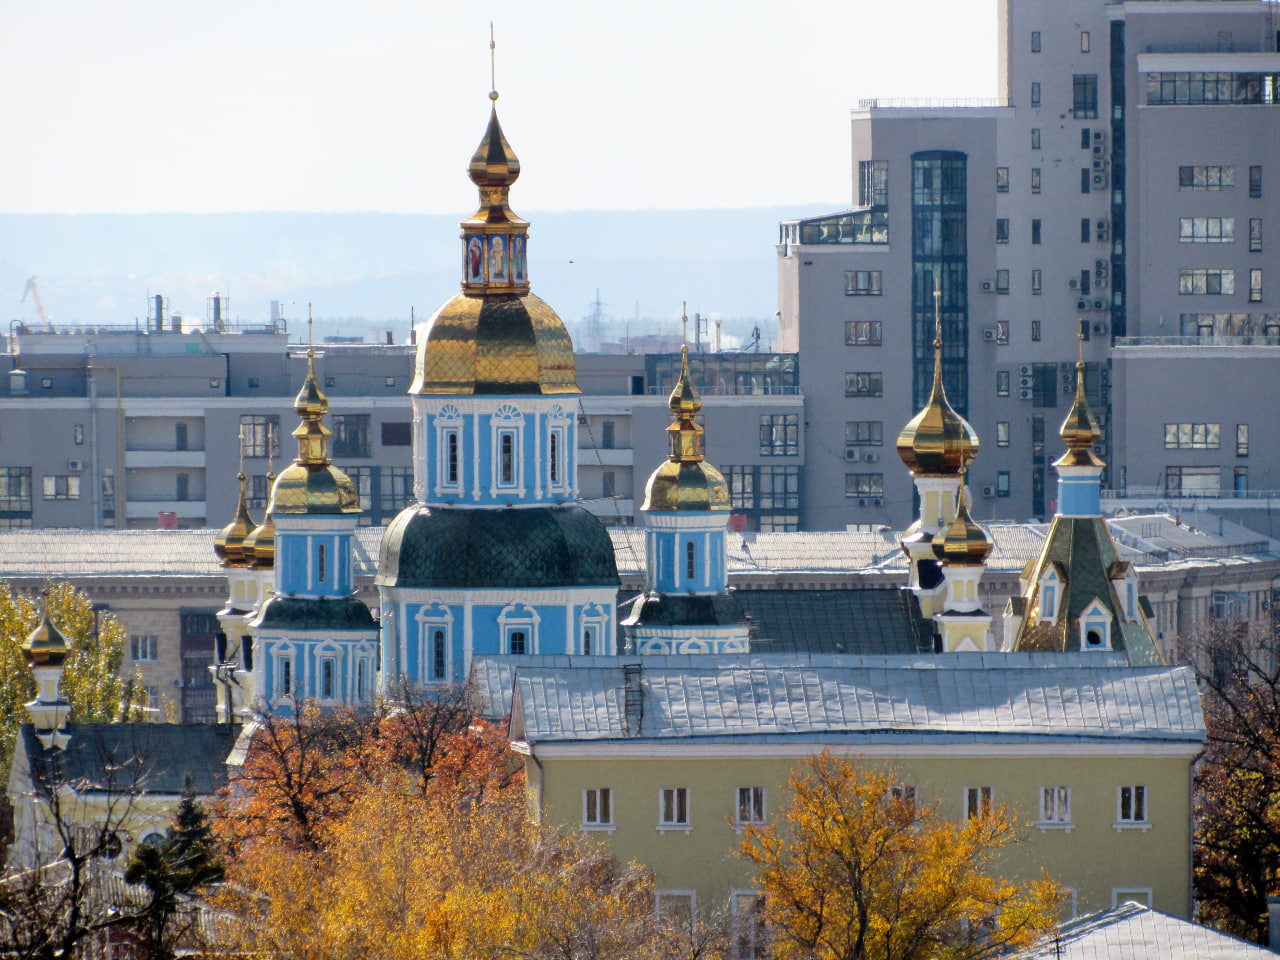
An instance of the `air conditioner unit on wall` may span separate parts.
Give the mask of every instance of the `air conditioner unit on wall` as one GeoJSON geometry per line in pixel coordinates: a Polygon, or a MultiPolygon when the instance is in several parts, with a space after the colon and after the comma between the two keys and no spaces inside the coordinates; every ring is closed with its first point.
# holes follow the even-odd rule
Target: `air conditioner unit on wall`
{"type": "Polygon", "coordinates": [[[868,451],[863,456],[863,462],[872,463],[878,462],[879,456],[877,452],[873,451],[868,451]]]}
{"type": "Polygon", "coordinates": [[[1106,220],[1098,220],[1096,226],[1096,240],[1103,243],[1109,239],[1110,229],[1109,231],[1110,223],[1106,220]]]}
{"type": "Polygon", "coordinates": [[[997,339],[997,328],[989,327],[983,329],[983,338],[984,342],[995,342],[997,339]]]}
{"type": "Polygon", "coordinates": [[[1077,290],[1079,287],[1079,279],[1073,276],[1068,282],[1069,289],[1073,290],[1077,290]]]}
{"type": "Polygon", "coordinates": [[[1092,179],[1094,189],[1104,189],[1107,185],[1107,176],[1105,172],[1094,172],[1092,179]]]}
{"type": "Polygon", "coordinates": [[[981,283],[981,289],[985,292],[992,292],[995,286],[993,280],[983,280],[981,283]]]}
{"type": "Polygon", "coordinates": [[[250,509],[264,509],[268,502],[264,499],[250,499],[248,502],[250,509]]]}
{"type": "Polygon", "coordinates": [[[1022,364],[1019,368],[1019,377],[1029,377],[1033,375],[1033,368],[1031,364],[1022,364]]]}
{"type": "Polygon", "coordinates": [[[1019,389],[1019,400],[1033,400],[1033,391],[1030,389],[1019,389]]]}
{"type": "Polygon", "coordinates": [[[1077,300],[1076,307],[1077,310],[1085,310],[1089,309],[1089,300],[1081,298],[1077,300]]]}
{"type": "Polygon", "coordinates": [[[67,469],[71,472],[81,472],[84,468],[83,461],[78,459],[72,459],[67,462],[67,469]]]}
{"type": "Polygon", "coordinates": [[[1097,334],[1106,334],[1108,329],[1106,322],[1095,322],[1093,325],[1093,332],[1097,334]]]}
{"type": "Polygon", "coordinates": [[[1107,302],[1102,299],[1097,299],[1093,301],[1093,309],[1096,311],[1102,311],[1107,309],[1107,302]]]}
{"type": "Polygon", "coordinates": [[[1092,149],[1094,157],[1101,157],[1105,154],[1105,149],[1103,144],[1095,141],[1092,149]]]}
{"type": "Polygon", "coordinates": [[[860,452],[856,449],[848,449],[847,447],[845,456],[847,462],[858,462],[861,457],[860,452]]]}
{"type": "Polygon", "coordinates": [[[994,498],[996,495],[996,488],[992,485],[984,485],[982,488],[982,495],[986,498],[994,498]]]}
{"type": "Polygon", "coordinates": [[[1096,144],[1105,142],[1105,130],[1095,129],[1092,133],[1093,142],[1096,144]]]}

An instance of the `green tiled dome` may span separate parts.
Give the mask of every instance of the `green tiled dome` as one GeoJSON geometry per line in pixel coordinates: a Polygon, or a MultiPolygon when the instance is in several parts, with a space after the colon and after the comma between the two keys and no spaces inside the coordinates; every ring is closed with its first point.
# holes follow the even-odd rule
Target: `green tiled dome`
{"type": "Polygon", "coordinates": [[[455,588],[541,588],[619,585],[613,545],[605,526],[582,506],[491,510],[434,508],[417,505],[404,510],[389,525],[382,541],[376,583],[380,586],[455,588]]]}
{"type": "Polygon", "coordinates": [[[301,630],[376,630],[377,624],[367,606],[354,597],[338,598],[310,598],[276,595],[269,598],[263,605],[252,626],[262,629],[282,628],[286,627],[301,630]]]}

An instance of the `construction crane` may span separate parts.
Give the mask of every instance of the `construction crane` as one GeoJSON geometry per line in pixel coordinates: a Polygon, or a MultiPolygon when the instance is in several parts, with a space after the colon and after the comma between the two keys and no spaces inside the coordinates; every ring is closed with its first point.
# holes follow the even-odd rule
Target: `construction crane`
{"type": "Polygon", "coordinates": [[[29,294],[35,306],[40,322],[42,328],[46,329],[51,326],[51,320],[46,313],[43,307],[38,290],[37,277],[33,275],[28,278],[26,284],[21,302],[25,302],[29,294]]]}

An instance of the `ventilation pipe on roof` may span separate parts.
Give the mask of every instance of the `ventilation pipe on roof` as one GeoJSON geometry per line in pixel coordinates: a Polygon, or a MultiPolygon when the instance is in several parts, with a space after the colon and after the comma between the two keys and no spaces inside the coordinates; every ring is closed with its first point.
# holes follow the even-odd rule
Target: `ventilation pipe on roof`
{"type": "Polygon", "coordinates": [[[638,663],[623,664],[624,712],[625,731],[627,736],[636,736],[640,733],[643,717],[643,693],[641,685],[642,664],[638,663]]]}

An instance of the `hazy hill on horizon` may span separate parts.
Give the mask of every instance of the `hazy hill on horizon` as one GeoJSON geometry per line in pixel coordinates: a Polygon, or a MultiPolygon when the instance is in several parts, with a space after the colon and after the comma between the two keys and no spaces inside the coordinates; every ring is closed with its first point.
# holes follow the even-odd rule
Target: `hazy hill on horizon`
{"type": "MultiPolygon", "coordinates": [[[[36,275],[44,309],[57,325],[126,325],[146,316],[146,297],[159,293],[170,298],[173,311],[202,318],[213,290],[230,296],[232,319],[255,323],[268,318],[270,300],[280,300],[290,321],[304,319],[309,301],[317,318],[317,336],[393,329],[397,343],[407,335],[411,307],[421,322],[458,289],[460,265],[458,216],[378,213],[272,213],[204,214],[0,214],[0,321],[38,319],[31,297],[21,303],[28,278],[36,275]]],[[[775,252],[778,221],[839,209],[839,203],[793,207],[716,210],[527,212],[531,287],[574,328],[588,312],[598,289],[618,339],[631,325],[631,335],[673,328],[683,300],[691,313],[723,316],[731,333],[734,318],[772,320],[777,310],[775,252]]]]}

